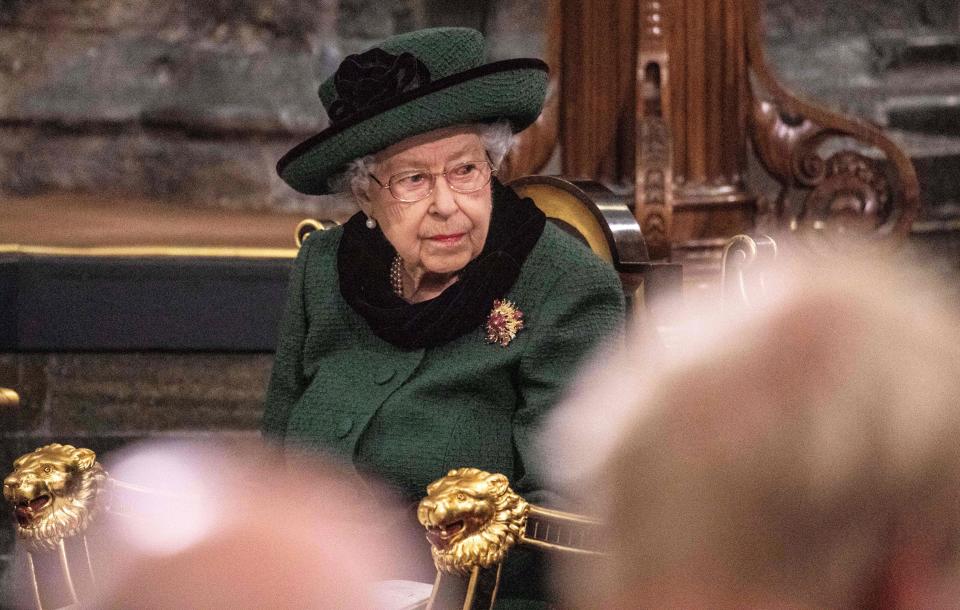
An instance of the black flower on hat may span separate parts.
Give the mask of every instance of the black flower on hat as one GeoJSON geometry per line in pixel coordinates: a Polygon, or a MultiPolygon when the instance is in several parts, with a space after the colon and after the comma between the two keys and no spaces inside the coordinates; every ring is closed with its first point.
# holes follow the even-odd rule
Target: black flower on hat
{"type": "Polygon", "coordinates": [[[405,52],[397,56],[378,48],[373,48],[363,53],[349,55],[343,61],[334,76],[334,85],[338,97],[331,103],[328,113],[333,122],[337,122],[365,109],[408,91],[418,88],[430,82],[430,74],[425,64],[412,54],[405,52]]]}

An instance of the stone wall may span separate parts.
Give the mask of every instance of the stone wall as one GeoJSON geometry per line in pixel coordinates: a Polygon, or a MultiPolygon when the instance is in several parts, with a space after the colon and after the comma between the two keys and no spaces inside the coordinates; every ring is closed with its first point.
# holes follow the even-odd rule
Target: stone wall
{"type": "Polygon", "coordinates": [[[490,32],[492,57],[540,52],[541,3],[500,0],[445,1],[431,0],[219,0],[199,3],[176,0],[0,0],[0,195],[31,195],[53,190],[91,192],[109,197],[152,198],[196,205],[273,209],[302,207],[305,201],[275,177],[274,162],[291,146],[327,124],[316,94],[317,84],[332,73],[342,57],[394,33],[431,25],[450,24],[470,25],[490,32]]]}
{"type": "Polygon", "coordinates": [[[4,93],[0,101],[0,189],[21,196],[51,190],[102,193],[106,196],[153,197],[210,204],[262,206],[287,203],[289,199],[269,171],[274,159],[296,138],[320,126],[321,121],[311,103],[311,81],[335,59],[323,43],[322,32],[332,27],[332,18],[322,2],[292,3],[285,15],[259,11],[255,2],[236,3],[243,9],[229,12],[229,3],[149,2],[145,0],[60,2],[3,2],[0,14],[0,88],[4,93]],[[315,13],[291,7],[314,5],[315,13]]]}
{"type": "Polygon", "coordinates": [[[884,73],[886,66],[880,56],[883,41],[949,34],[960,35],[960,3],[951,0],[767,0],[765,18],[769,57],[782,79],[807,96],[824,101],[837,107],[873,119],[872,107],[881,97],[906,92],[924,94],[955,86],[954,79],[941,68],[948,67],[936,61],[894,68],[915,68],[884,73]],[[940,88],[936,82],[945,76],[949,78],[940,88]],[[857,91],[867,95],[849,95],[850,91],[857,91]]]}
{"type": "Polygon", "coordinates": [[[766,17],[765,24],[768,37],[773,42],[811,36],[817,37],[837,35],[865,35],[885,31],[955,30],[960,27],[958,5],[954,0],[766,0],[766,17]]]}

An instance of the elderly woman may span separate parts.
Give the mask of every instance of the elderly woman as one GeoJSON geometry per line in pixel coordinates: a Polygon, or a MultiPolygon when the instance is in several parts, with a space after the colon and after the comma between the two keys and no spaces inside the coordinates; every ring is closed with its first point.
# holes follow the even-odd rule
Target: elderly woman
{"type": "Polygon", "coordinates": [[[320,86],[320,96],[331,120],[330,127],[291,150],[278,164],[279,175],[293,188],[310,195],[349,190],[361,210],[341,228],[311,234],[303,244],[294,268],[264,415],[264,434],[289,446],[318,448],[384,481],[412,503],[424,495],[427,484],[453,467],[471,466],[505,474],[519,493],[543,502],[541,479],[532,456],[532,436],[586,355],[622,324],[623,296],[615,272],[574,239],[548,223],[532,201],[518,197],[494,177],[515,133],[532,123],[541,112],[547,81],[546,64],[530,58],[483,64],[483,38],[474,30],[448,27],[399,35],[361,54],[347,57],[334,75],[320,86]]]}

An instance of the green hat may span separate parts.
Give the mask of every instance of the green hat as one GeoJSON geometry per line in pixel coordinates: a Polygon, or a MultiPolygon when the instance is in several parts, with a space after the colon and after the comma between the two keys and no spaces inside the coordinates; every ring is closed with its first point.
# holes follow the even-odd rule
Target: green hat
{"type": "Polygon", "coordinates": [[[296,146],[280,159],[277,166],[278,175],[290,186],[303,193],[319,195],[329,193],[328,178],[344,169],[344,165],[355,158],[375,153],[406,138],[440,128],[459,124],[492,122],[502,118],[509,120],[514,132],[519,132],[536,120],[542,109],[547,87],[547,65],[538,59],[515,59],[484,64],[484,40],[478,31],[466,28],[435,28],[416,31],[392,37],[364,52],[346,57],[334,75],[321,84],[318,93],[330,119],[329,127],[296,146]]]}

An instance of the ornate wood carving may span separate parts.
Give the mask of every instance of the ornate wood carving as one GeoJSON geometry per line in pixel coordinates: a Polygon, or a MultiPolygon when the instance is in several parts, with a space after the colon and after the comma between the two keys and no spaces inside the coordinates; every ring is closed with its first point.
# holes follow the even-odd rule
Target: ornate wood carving
{"type": "Polygon", "coordinates": [[[546,162],[556,140],[562,146],[564,175],[592,179],[622,190],[633,186],[634,212],[648,240],[652,256],[690,263],[689,270],[718,270],[722,245],[733,235],[749,232],[756,226],[756,196],[746,184],[749,141],[766,170],[783,186],[770,217],[774,225],[799,230],[864,230],[879,237],[901,237],[908,232],[919,206],[919,188],[910,159],[876,128],[858,120],[845,118],[795,96],[780,85],[768,67],[764,51],[761,0],[551,0],[549,28],[553,96],[539,124],[521,138],[521,153],[511,158],[510,176],[536,171],[546,162]]]}
{"type": "Polygon", "coordinates": [[[756,199],[744,183],[747,164],[746,120],[749,94],[746,66],[745,25],[742,0],[662,0],[663,10],[669,21],[664,28],[671,76],[671,106],[667,114],[672,139],[673,167],[672,223],[670,236],[672,260],[684,262],[686,275],[712,274],[719,264],[720,250],[729,236],[750,231],[755,226],[756,199]]]}
{"type": "Polygon", "coordinates": [[[639,25],[640,41],[637,63],[636,98],[638,136],[636,140],[635,213],[653,258],[667,258],[670,253],[670,237],[672,233],[673,159],[670,128],[664,113],[672,108],[670,101],[670,68],[664,29],[668,23],[662,2],[647,0],[640,3],[639,25]]]}
{"type": "Polygon", "coordinates": [[[733,237],[726,244],[723,250],[720,277],[721,307],[751,307],[757,299],[761,300],[767,296],[764,269],[777,257],[777,243],[771,237],[764,235],[750,236],[741,234],[733,237]]]}
{"type": "Polygon", "coordinates": [[[772,211],[774,224],[794,230],[837,231],[853,230],[882,238],[901,238],[908,233],[919,208],[919,186],[913,165],[903,151],[877,128],[862,121],[841,116],[800,98],[781,85],[768,66],[762,33],[762,5],[760,0],[748,0],[747,52],[749,65],[755,80],[750,119],[750,135],[758,157],[766,169],[782,186],[772,211]]]}

